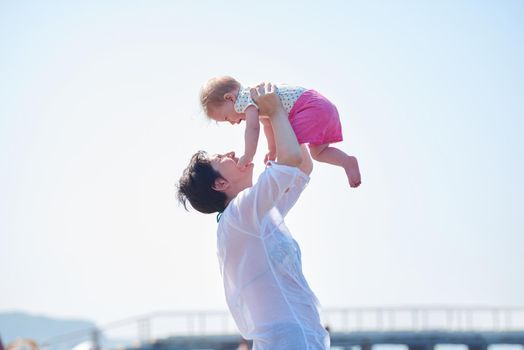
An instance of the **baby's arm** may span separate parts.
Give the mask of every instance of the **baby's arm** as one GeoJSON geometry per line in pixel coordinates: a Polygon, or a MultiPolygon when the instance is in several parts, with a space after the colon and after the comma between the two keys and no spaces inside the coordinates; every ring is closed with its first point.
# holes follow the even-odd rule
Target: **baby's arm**
{"type": "Polygon", "coordinates": [[[264,129],[264,133],[266,137],[268,146],[268,152],[265,157],[264,159],[264,163],[265,163],[269,160],[273,160],[273,162],[276,158],[276,148],[275,139],[272,126],[270,120],[267,118],[261,118],[260,120],[263,125],[264,129]]]}
{"type": "Polygon", "coordinates": [[[259,116],[258,109],[254,106],[248,106],[245,111],[246,119],[245,136],[245,147],[244,154],[239,160],[237,164],[238,168],[243,168],[250,163],[251,163],[255,155],[258,142],[260,128],[259,121],[259,116]]]}

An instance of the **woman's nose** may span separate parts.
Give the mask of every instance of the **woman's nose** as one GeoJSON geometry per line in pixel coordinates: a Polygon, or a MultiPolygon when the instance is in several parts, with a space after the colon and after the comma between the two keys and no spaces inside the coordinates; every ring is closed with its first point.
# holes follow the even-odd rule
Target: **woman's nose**
{"type": "Polygon", "coordinates": [[[233,158],[235,156],[235,152],[233,151],[229,152],[225,155],[228,157],[233,158]]]}

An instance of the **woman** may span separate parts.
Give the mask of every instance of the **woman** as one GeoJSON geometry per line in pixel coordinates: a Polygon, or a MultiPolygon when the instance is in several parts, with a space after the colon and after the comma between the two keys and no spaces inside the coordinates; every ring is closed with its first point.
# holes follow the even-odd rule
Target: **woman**
{"type": "Polygon", "coordinates": [[[309,349],[329,349],[329,336],[321,324],[317,307],[317,299],[309,287],[302,273],[300,248],[284,224],[284,218],[295,203],[308,182],[312,167],[311,159],[306,149],[299,146],[284,109],[272,86],[268,83],[251,90],[251,95],[259,107],[262,114],[269,116],[274,130],[277,152],[277,162],[268,162],[266,168],[254,186],[252,182],[253,163],[244,170],[238,167],[234,151],[209,157],[202,150],[194,155],[179,182],[178,199],[186,206],[187,201],[196,209],[205,213],[220,212],[217,234],[218,252],[227,303],[242,336],[247,339],[253,339],[254,350],[272,349],[300,350],[309,349]]]}

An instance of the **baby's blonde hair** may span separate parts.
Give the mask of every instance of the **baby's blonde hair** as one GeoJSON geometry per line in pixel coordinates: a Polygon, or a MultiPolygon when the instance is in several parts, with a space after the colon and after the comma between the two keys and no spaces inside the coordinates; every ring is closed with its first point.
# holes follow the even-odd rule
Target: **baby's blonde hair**
{"type": "Polygon", "coordinates": [[[241,87],[240,83],[233,78],[229,76],[221,76],[210,79],[202,88],[200,94],[200,102],[203,109],[207,116],[212,108],[221,106],[225,102],[224,97],[225,94],[241,87]]]}

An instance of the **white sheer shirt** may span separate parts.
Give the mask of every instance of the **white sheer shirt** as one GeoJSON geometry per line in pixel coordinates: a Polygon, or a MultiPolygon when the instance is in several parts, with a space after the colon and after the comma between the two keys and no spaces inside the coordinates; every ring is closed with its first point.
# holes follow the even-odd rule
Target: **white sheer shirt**
{"type": "Polygon", "coordinates": [[[293,206],[308,183],[309,177],[297,168],[269,162],[255,185],[239,193],[229,204],[220,218],[217,233],[218,254],[227,304],[241,334],[245,339],[253,339],[254,350],[307,350],[323,350],[329,348],[329,336],[319,320],[318,302],[305,279],[302,270],[300,249],[284,223],[284,217],[293,206]]]}

